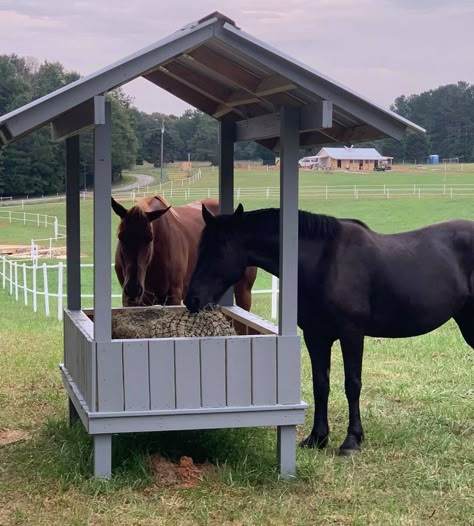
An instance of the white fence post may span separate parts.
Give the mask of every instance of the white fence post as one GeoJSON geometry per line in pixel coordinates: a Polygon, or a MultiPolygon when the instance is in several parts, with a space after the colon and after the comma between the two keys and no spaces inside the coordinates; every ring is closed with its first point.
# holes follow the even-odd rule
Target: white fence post
{"type": "Polygon", "coordinates": [[[12,221],[12,213],[13,212],[9,211],[9,222],[11,225],[12,221]]]}
{"type": "Polygon", "coordinates": [[[9,294],[12,295],[13,293],[13,263],[10,259],[9,262],[9,267],[10,265],[9,274],[9,294]]]}
{"type": "Polygon", "coordinates": [[[4,256],[2,256],[2,288],[5,289],[6,285],[6,257],[4,256]]]}
{"type": "Polygon", "coordinates": [[[49,257],[51,260],[52,256],[52,238],[50,238],[49,241],[49,257]]]}
{"type": "Polygon", "coordinates": [[[270,199],[269,198],[270,189],[267,187],[266,192],[266,200],[270,199]]]}
{"type": "Polygon", "coordinates": [[[33,270],[32,268],[33,276],[32,292],[33,296],[33,309],[36,314],[37,310],[37,264],[33,262],[33,270]]]}
{"type": "Polygon", "coordinates": [[[59,218],[55,217],[54,222],[54,232],[55,240],[59,239],[58,238],[58,219],[59,218]]]}
{"type": "Polygon", "coordinates": [[[14,264],[15,268],[14,272],[14,276],[15,284],[14,282],[15,288],[15,300],[18,301],[19,294],[18,293],[18,262],[15,262],[14,264]]]}
{"type": "Polygon", "coordinates": [[[63,263],[59,261],[58,268],[58,301],[57,305],[58,311],[58,320],[61,321],[63,316],[63,263]]]}
{"type": "Polygon", "coordinates": [[[271,298],[271,317],[273,321],[277,318],[278,306],[278,291],[279,281],[277,277],[273,276],[272,275],[271,298]]]}
{"type": "Polygon", "coordinates": [[[39,228],[40,225],[39,212],[37,215],[37,225],[39,228]]]}
{"type": "Polygon", "coordinates": [[[26,265],[24,262],[22,266],[23,268],[23,277],[24,297],[24,303],[26,307],[28,304],[28,297],[27,280],[26,265]]]}
{"type": "Polygon", "coordinates": [[[46,316],[50,317],[49,316],[50,312],[49,311],[49,295],[48,284],[47,267],[46,263],[43,263],[43,274],[44,294],[44,303],[46,316]]]}
{"type": "Polygon", "coordinates": [[[26,212],[24,212],[23,215],[23,224],[26,225],[26,212]]]}

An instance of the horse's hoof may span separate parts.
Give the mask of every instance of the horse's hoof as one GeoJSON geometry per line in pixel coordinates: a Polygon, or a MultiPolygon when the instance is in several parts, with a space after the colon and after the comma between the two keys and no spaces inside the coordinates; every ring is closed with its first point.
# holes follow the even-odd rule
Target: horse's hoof
{"type": "Polygon", "coordinates": [[[352,449],[346,448],[340,448],[337,450],[337,454],[340,456],[349,457],[354,455],[360,452],[360,447],[356,447],[358,448],[350,448],[352,449]]]}
{"type": "Polygon", "coordinates": [[[328,436],[321,438],[313,436],[315,435],[310,434],[307,438],[300,442],[299,446],[302,448],[311,448],[324,449],[328,444],[328,436]]]}

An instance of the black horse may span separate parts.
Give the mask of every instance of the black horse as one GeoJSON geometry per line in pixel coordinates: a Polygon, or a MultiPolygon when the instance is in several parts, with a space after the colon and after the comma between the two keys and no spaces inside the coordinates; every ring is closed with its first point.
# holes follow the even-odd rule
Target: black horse
{"type": "MultiPolygon", "coordinates": [[[[314,425],[310,435],[301,443],[305,447],[326,447],[329,431],[327,412],[328,405],[331,347],[336,340],[340,340],[344,362],[345,388],[349,409],[349,424],[346,438],[340,448],[341,453],[350,453],[358,449],[364,437],[359,408],[364,336],[399,338],[419,335],[432,331],[454,317],[466,342],[474,349],[474,222],[462,220],[443,222],[408,232],[388,235],[377,233],[358,220],[342,219],[300,211],[299,216],[298,318],[311,359],[315,405],[314,425]]],[[[198,260],[184,304],[193,312],[218,301],[231,284],[239,280],[248,266],[258,266],[278,277],[279,270],[279,209],[267,209],[245,212],[241,204],[234,214],[215,217],[203,206],[203,215],[206,225],[202,234],[198,260]]]]}

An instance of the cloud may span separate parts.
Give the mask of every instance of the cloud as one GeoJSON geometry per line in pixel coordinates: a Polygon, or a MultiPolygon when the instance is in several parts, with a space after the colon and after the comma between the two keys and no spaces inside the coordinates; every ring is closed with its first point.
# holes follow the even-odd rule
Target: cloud
{"type": "MultiPolygon", "coordinates": [[[[168,35],[188,23],[216,10],[223,12],[245,31],[386,107],[401,93],[410,94],[462,79],[474,83],[474,71],[467,66],[471,51],[474,47],[474,2],[470,0],[346,0],[261,0],[257,3],[253,0],[175,0],[166,3],[153,0],[100,0],[0,0],[0,48],[3,52],[61,61],[67,68],[88,74],[168,35]]],[[[136,104],[145,110],[179,113],[187,106],[143,80],[137,80],[125,88],[136,97],[136,104]]]]}

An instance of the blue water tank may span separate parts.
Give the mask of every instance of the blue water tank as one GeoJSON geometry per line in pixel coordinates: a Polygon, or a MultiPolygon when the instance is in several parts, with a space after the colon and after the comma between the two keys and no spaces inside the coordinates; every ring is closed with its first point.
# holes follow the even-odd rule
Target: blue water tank
{"type": "Polygon", "coordinates": [[[430,164],[438,164],[439,162],[439,155],[435,154],[429,155],[427,162],[430,164]]]}

